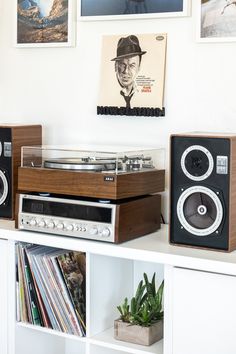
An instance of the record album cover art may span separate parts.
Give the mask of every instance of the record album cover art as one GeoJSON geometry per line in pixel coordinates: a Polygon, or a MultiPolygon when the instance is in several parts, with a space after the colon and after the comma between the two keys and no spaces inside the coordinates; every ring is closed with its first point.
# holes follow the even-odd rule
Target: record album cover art
{"type": "Polygon", "coordinates": [[[57,260],[59,265],[66,284],[70,295],[76,310],[80,320],[84,328],[86,328],[85,322],[86,314],[85,283],[86,282],[85,278],[86,258],[84,253],[72,251],[61,255],[57,257],[57,260]]]}
{"type": "Polygon", "coordinates": [[[120,35],[104,36],[102,46],[101,74],[99,95],[97,111],[98,114],[120,115],[155,116],[164,115],[163,101],[164,95],[165,66],[166,58],[166,48],[167,34],[128,34],[126,35],[120,35]]]}

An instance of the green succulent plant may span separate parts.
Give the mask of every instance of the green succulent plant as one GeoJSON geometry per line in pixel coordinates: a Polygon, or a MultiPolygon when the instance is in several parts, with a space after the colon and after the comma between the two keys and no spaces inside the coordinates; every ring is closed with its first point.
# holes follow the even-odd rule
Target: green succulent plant
{"type": "Polygon", "coordinates": [[[124,300],[123,304],[119,306],[117,306],[118,311],[119,309],[120,315],[120,319],[124,322],[129,322],[130,316],[128,301],[127,296],[124,300]]]}
{"type": "Polygon", "coordinates": [[[120,318],[123,322],[127,322],[134,325],[149,326],[158,321],[163,319],[164,313],[162,309],[162,305],[164,285],[164,280],[158,289],[156,289],[155,280],[155,272],[150,283],[146,273],[143,274],[144,280],[145,281],[141,280],[137,288],[135,295],[131,300],[130,305],[126,297],[122,305],[117,307],[120,313],[120,318]]]}

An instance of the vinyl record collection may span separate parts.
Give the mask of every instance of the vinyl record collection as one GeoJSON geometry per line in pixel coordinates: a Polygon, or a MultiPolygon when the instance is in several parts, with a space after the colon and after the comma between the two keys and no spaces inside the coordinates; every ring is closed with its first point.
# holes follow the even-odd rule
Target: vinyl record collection
{"type": "Polygon", "coordinates": [[[82,336],[86,336],[86,318],[85,287],[86,257],[84,253],[64,250],[50,247],[18,243],[16,247],[17,269],[17,319],[20,321],[53,329],[70,334],[82,336]]]}

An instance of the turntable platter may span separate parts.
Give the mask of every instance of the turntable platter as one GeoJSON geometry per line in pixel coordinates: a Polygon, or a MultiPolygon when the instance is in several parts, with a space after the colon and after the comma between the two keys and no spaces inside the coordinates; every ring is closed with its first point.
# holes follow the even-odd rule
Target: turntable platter
{"type": "MultiPolygon", "coordinates": [[[[112,171],[116,170],[116,162],[113,160],[101,160],[83,161],[82,159],[74,158],[62,158],[60,159],[52,159],[44,161],[44,166],[45,168],[56,169],[73,170],[84,171],[99,171],[97,172],[106,171],[112,171]]],[[[122,167],[121,163],[118,164],[118,169],[121,169],[122,167]]]]}

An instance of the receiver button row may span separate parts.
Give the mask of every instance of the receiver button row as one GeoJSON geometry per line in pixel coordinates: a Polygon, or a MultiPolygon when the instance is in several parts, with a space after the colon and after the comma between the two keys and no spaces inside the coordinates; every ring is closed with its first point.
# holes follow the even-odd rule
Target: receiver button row
{"type": "Polygon", "coordinates": [[[79,226],[78,225],[76,229],[78,230],[76,231],[85,232],[87,231],[87,228],[85,227],[79,226]]]}

